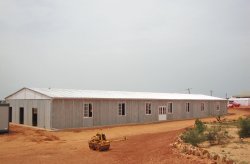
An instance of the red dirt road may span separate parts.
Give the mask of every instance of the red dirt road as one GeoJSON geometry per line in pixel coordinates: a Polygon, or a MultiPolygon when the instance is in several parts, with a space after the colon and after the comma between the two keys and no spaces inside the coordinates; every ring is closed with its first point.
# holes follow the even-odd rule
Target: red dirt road
{"type": "MultiPolygon", "coordinates": [[[[65,163],[125,163],[201,163],[207,163],[207,161],[203,161],[200,159],[187,159],[187,157],[181,155],[171,148],[170,144],[174,142],[177,136],[181,133],[183,128],[193,125],[194,120],[188,120],[182,121],[167,122],[155,124],[137,125],[104,128],[102,131],[106,133],[108,138],[113,139],[118,139],[127,136],[128,140],[124,141],[116,141],[112,142],[110,151],[106,152],[98,152],[89,150],[87,143],[88,139],[96,133],[99,129],[92,129],[51,132],[13,125],[11,125],[11,132],[12,133],[0,136],[0,163],[56,163],[60,164],[65,163]]],[[[250,110],[232,110],[229,112],[234,113],[226,118],[235,119],[241,116],[250,114],[250,110]]],[[[203,120],[210,121],[216,120],[213,118],[203,120]]]]}
{"type": "Polygon", "coordinates": [[[176,138],[181,132],[183,130],[177,130],[179,131],[174,131],[155,134],[145,134],[133,137],[128,141],[125,143],[120,142],[116,144],[115,143],[111,152],[113,156],[114,162],[121,163],[149,163],[153,164],[158,163],[174,163],[178,164],[183,162],[188,163],[205,163],[199,159],[195,159],[189,160],[184,156],[181,155],[169,145],[174,142],[176,138]],[[122,148],[127,145],[128,147],[126,148],[122,148]],[[122,151],[119,150],[124,150],[122,151]]]}

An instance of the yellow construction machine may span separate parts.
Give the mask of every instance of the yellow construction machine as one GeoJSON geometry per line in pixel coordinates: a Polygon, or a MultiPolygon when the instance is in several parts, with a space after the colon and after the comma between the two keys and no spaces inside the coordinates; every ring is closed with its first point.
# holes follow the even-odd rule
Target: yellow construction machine
{"type": "Polygon", "coordinates": [[[100,151],[105,151],[109,150],[110,146],[110,141],[106,140],[106,137],[104,133],[97,133],[96,135],[92,137],[90,141],[88,142],[89,146],[90,149],[100,151]]]}

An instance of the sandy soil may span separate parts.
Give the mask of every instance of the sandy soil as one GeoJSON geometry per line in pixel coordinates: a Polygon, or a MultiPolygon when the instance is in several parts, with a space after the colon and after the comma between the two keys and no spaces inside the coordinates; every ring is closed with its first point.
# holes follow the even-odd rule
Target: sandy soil
{"type": "Polygon", "coordinates": [[[213,146],[206,149],[210,152],[213,152],[220,155],[225,156],[233,160],[237,163],[250,163],[250,142],[245,140],[244,142],[237,142],[229,143],[225,145],[219,145],[213,146]]]}
{"type": "MultiPolygon", "coordinates": [[[[194,125],[194,120],[187,120],[185,121],[181,121],[165,122],[153,124],[135,125],[115,127],[107,127],[102,129],[102,132],[106,133],[107,137],[112,140],[118,140],[125,136],[129,139],[125,141],[113,141],[111,144],[111,150],[107,152],[97,152],[89,150],[87,143],[87,141],[97,132],[101,129],[82,129],[62,131],[53,132],[15,125],[10,126],[11,134],[0,135],[0,159],[1,163],[80,163],[160,163],[207,163],[207,161],[200,161],[202,160],[183,156],[174,151],[170,145],[183,130],[183,128],[194,125]]],[[[230,114],[226,119],[236,119],[241,116],[250,114],[250,110],[240,110],[230,109],[230,114]]],[[[214,121],[214,118],[202,119],[208,121],[214,121]]]]}

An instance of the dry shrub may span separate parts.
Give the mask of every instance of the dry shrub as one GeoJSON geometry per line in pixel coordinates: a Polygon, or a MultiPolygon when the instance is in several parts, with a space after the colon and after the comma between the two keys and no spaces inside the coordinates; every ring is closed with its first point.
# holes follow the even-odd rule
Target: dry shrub
{"type": "Polygon", "coordinates": [[[228,142],[228,137],[229,139],[228,133],[227,131],[222,129],[221,126],[213,126],[207,129],[207,133],[205,134],[207,139],[210,143],[211,145],[220,144],[224,144],[228,142]]]}
{"type": "Polygon", "coordinates": [[[250,118],[244,118],[246,119],[240,118],[239,121],[239,131],[238,133],[240,138],[243,138],[250,137],[250,118]]]}

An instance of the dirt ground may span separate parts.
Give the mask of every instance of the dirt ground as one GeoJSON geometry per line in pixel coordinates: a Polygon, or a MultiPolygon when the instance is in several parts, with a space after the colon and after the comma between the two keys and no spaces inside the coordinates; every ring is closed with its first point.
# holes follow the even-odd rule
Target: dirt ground
{"type": "Polygon", "coordinates": [[[234,137],[236,137],[230,143],[222,145],[217,145],[206,148],[209,152],[215,153],[223,156],[227,156],[229,158],[233,160],[237,163],[242,163],[242,164],[246,163],[250,163],[250,142],[249,140],[250,138],[244,139],[244,142],[240,142],[238,138],[238,134],[236,134],[238,130],[235,128],[230,128],[232,129],[227,129],[229,130],[229,134],[235,133],[234,137]]]}
{"type": "MultiPolygon", "coordinates": [[[[183,130],[185,128],[194,124],[194,120],[181,121],[165,122],[152,124],[136,125],[113,127],[108,127],[101,129],[80,129],[63,131],[51,132],[12,124],[10,127],[11,132],[8,134],[0,135],[0,163],[56,163],[60,164],[65,163],[141,163],[206,163],[209,161],[203,161],[199,159],[192,158],[181,155],[173,149],[170,145],[183,130]],[[97,152],[89,150],[87,142],[97,131],[102,131],[107,135],[108,139],[114,140],[118,140],[126,136],[128,140],[124,141],[115,141],[111,142],[111,149],[107,152],[97,152]]],[[[226,119],[236,119],[240,116],[246,115],[250,115],[250,109],[230,109],[229,111],[230,115],[226,119]]],[[[203,121],[214,121],[214,118],[208,118],[203,121]]]]}

